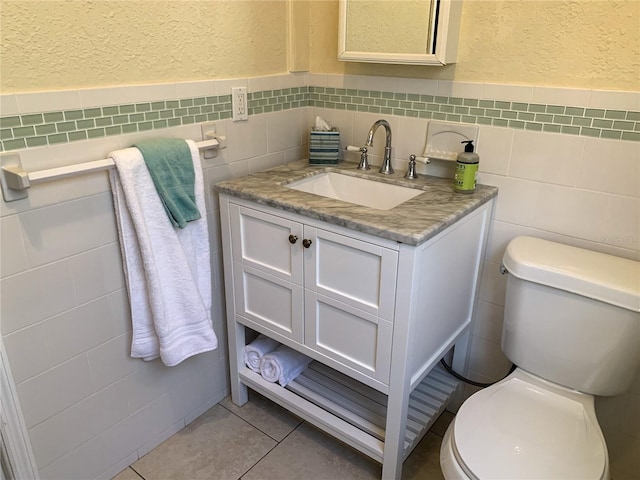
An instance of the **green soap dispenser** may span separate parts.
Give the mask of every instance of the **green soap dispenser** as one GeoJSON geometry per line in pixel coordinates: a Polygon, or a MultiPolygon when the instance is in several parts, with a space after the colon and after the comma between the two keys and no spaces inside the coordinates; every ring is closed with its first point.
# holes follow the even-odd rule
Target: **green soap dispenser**
{"type": "Polygon", "coordinates": [[[476,188],[477,177],[479,164],[479,155],[474,152],[473,140],[461,141],[461,143],[466,143],[464,151],[457,156],[455,176],[454,179],[454,189],[456,192],[467,193],[473,193],[476,188]]]}

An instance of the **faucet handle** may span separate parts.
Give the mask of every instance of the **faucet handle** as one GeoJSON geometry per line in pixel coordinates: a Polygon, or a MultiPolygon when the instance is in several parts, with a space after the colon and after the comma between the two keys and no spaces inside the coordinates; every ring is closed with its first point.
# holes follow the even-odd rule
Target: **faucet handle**
{"type": "Polygon", "coordinates": [[[344,149],[347,151],[354,151],[361,152],[361,156],[359,164],[357,168],[359,170],[369,170],[370,168],[368,161],[367,149],[365,146],[361,147],[351,146],[353,145],[349,145],[344,149]]]}
{"type": "Polygon", "coordinates": [[[409,156],[409,160],[408,169],[404,177],[408,179],[417,179],[418,175],[416,171],[416,155],[412,154],[409,156]]]}

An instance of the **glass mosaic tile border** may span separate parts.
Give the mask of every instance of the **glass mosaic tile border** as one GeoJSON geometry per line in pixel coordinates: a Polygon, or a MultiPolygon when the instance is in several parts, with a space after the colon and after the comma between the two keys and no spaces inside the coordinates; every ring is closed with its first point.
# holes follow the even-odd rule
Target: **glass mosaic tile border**
{"type": "MultiPolygon", "coordinates": [[[[468,98],[327,87],[306,86],[262,91],[249,93],[249,114],[253,115],[310,106],[340,110],[382,114],[511,128],[518,129],[640,142],[640,112],[631,111],[468,98]]],[[[0,117],[0,151],[16,150],[165,128],[231,118],[231,95],[220,95],[118,105],[0,117]]]]}

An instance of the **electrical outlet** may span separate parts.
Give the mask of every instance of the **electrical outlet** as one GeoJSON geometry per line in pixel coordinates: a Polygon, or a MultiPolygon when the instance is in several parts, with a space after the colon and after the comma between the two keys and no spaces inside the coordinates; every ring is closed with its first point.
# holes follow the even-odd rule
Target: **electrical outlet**
{"type": "Polygon", "coordinates": [[[232,121],[243,121],[248,120],[247,87],[232,87],[232,121]]]}

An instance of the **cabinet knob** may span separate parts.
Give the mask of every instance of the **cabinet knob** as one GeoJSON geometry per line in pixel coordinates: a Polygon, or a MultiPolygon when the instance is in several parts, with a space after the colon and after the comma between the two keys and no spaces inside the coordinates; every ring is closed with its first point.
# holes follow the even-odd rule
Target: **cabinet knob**
{"type": "Polygon", "coordinates": [[[297,242],[298,238],[298,236],[291,234],[288,238],[290,243],[293,244],[295,244],[297,242]]]}
{"type": "Polygon", "coordinates": [[[303,239],[303,245],[305,248],[309,248],[311,246],[312,242],[311,240],[307,239],[303,239]]]}

